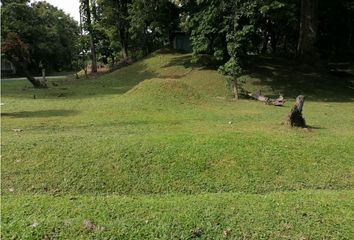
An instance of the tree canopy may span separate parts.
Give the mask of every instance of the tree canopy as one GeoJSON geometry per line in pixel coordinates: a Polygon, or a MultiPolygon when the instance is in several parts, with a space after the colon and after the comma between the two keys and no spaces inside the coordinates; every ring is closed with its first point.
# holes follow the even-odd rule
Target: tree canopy
{"type": "Polygon", "coordinates": [[[12,32],[16,33],[21,40],[28,48],[30,58],[29,67],[32,71],[39,71],[42,67],[52,70],[58,71],[71,68],[72,62],[75,57],[76,51],[75,47],[78,36],[78,26],[76,21],[62,11],[46,2],[35,2],[29,5],[28,1],[2,1],[3,5],[1,9],[2,19],[1,25],[2,29],[2,38],[6,39],[7,35],[12,32]]]}
{"type": "Polygon", "coordinates": [[[37,2],[30,4],[25,0],[8,1],[2,0],[2,36],[3,40],[11,32],[15,32],[28,48],[31,59],[29,65],[31,69],[39,69],[42,65],[52,69],[59,70],[69,66],[79,51],[90,53],[92,60],[96,58],[105,63],[111,61],[112,65],[118,60],[127,60],[131,58],[140,58],[157,49],[166,46],[171,46],[176,33],[184,32],[191,40],[195,59],[208,56],[213,64],[219,67],[220,71],[234,79],[242,74],[244,60],[248,55],[273,54],[294,58],[311,64],[316,59],[351,59],[354,53],[354,0],[237,0],[91,0],[81,0],[83,39],[90,39],[90,44],[82,44],[78,47],[79,28],[77,23],[62,11],[45,2],[37,2]]]}

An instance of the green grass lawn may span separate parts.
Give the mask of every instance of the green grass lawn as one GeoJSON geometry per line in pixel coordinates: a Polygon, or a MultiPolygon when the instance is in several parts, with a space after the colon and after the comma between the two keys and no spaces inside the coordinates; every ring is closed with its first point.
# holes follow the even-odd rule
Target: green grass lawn
{"type": "Polygon", "coordinates": [[[96,78],[77,80],[64,79],[54,80],[49,89],[33,90],[26,81],[2,82],[2,144],[1,239],[241,239],[354,239],[354,209],[354,102],[352,79],[337,78],[324,72],[275,59],[261,58],[253,59],[249,64],[245,88],[250,91],[262,89],[264,94],[272,96],[283,93],[288,101],[284,107],[268,106],[256,101],[244,99],[236,102],[226,98],[225,79],[214,70],[189,65],[191,55],[172,53],[157,53],[130,66],[96,78]],[[293,129],[283,124],[295,98],[299,93],[307,96],[303,112],[310,129],[293,129]]]}

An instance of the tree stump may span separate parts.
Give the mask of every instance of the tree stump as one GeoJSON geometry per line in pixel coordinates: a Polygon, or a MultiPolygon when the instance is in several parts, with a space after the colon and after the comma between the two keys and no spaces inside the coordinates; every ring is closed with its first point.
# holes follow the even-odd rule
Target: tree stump
{"type": "Polygon", "coordinates": [[[305,120],[302,115],[302,111],[305,99],[306,98],[302,95],[299,95],[296,99],[296,100],[295,104],[291,110],[291,111],[288,116],[288,121],[292,128],[293,127],[299,127],[304,128],[306,127],[306,123],[305,120]]]}

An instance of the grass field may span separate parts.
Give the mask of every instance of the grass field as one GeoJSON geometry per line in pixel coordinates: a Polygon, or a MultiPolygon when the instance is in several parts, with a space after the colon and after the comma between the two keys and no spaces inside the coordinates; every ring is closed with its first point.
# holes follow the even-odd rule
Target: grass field
{"type": "Polygon", "coordinates": [[[354,209],[354,94],[351,79],[337,78],[323,72],[275,59],[261,58],[253,59],[248,66],[249,74],[244,76],[247,90],[262,89],[264,94],[271,95],[283,93],[288,101],[283,108],[268,106],[256,101],[243,99],[236,102],[226,98],[225,79],[214,70],[189,65],[190,55],[173,53],[157,53],[130,66],[96,78],[78,80],[58,79],[49,89],[41,90],[32,89],[26,81],[2,82],[2,140],[1,239],[303,239],[354,239],[354,209]],[[310,126],[309,130],[291,128],[283,124],[295,98],[299,93],[307,96],[304,108],[304,116],[310,126]]]}

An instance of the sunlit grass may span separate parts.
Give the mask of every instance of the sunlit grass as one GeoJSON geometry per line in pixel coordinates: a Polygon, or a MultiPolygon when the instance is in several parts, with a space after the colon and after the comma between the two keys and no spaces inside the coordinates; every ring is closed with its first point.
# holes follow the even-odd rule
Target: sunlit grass
{"type": "MultiPolygon", "coordinates": [[[[354,149],[354,113],[353,96],[343,83],[335,84],[336,79],[318,89],[310,89],[314,81],[321,81],[322,74],[317,78],[291,75],[292,68],[284,64],[273,83],[267,74],[257,70],[245,77],[248,81],[246,88],[250,91],[260,88],[264,89],[264,94],[274,95],[281,90],[289,95],[285,107],[277,108],[251,100],[232,101],[226,98],[225,78],[215,71],[187,64],[190,56],[171,53],[154,55],[125,68],[97,78],[76,80],[68,79],[55,80],[48,90],[34,90],[24,81],[2,82],[2,153],[2,238],[7,239],[15,236],[19,239],[57,238],[64,239],[155,239],[186,239],[197,237],[204,239],[221,239],[227,237],[234,239],[284,238],[289,239],[350,239],[353,191],[354,149]],[[304,92],[311,96],[305,103],[304,116],[310,126],[308,130],[290,128],[284,123],[295,96],[304,92]],[[82,224],[85,219],[93,222],[96,228],[86,229],[82,224]]],[[[279,65],[270,62],[274,72],[279,65]]]]}

